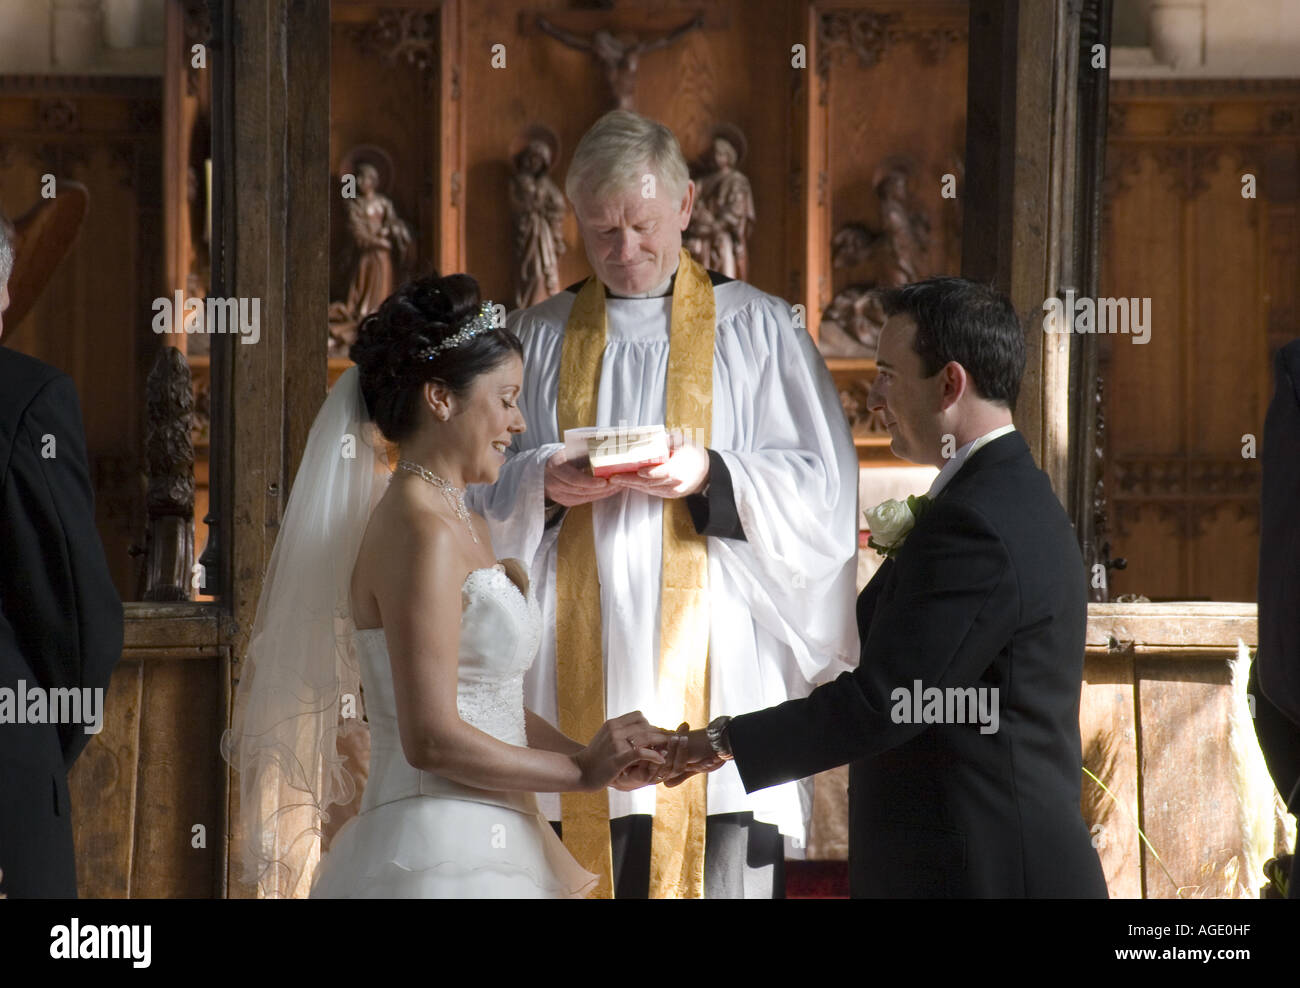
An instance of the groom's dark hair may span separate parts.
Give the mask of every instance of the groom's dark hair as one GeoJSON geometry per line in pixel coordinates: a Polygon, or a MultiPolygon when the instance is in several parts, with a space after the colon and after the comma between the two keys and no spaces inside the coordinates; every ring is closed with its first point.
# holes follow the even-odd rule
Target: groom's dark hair
{"type": "Polygon", "coordinates": [[[993,287],[958,277],[935,277],[884,291],[880,299],[886,315],[909,315],[917,326],[912,348],[921,357],[924,377],[931,377],[952,360],[966,369],[979,396],[1014,410],[1026,361],[1026,347],[1023,327],[1009,299],[993,287]]]}

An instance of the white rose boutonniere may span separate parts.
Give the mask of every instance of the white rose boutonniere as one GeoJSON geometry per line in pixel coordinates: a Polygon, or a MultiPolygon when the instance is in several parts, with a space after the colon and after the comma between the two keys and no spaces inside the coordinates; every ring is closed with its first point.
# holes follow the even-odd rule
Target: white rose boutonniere
{"type": "Polygon", "coordinates": [[[865,516],[869,532],[868,545],[885,558],[892,558],[898,552],[906,538],[921,516],[931,503],[931,499],[925,495],[917,496],[911,495],[904,501],[889,499],[866,511],[865,516]]]}

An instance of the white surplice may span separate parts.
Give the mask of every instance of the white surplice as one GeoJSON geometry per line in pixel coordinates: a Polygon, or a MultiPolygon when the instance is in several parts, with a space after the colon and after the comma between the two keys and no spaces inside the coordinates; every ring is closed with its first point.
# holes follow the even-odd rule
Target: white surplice
{"type": "MultiPolygon", "coordinates": [[[[797,698],[858,663],[858,636],[855,619],[858,461],[837,392],[808,332],[793,325],[789,305],[739,280],[715,286],[716,330],[711,448],[720,453],[730,471],[738,512],[747,540],[708,538],[710,592],[709,716],[735,715],[797,698]]],[[[531,561],[531,575],[545,625],[540,651],[524,686],[527,706],[556,723],[555,597],[558,524],[546,528],[543,464],[563,445],[555,416],[564,329],[576,295],[567,289],[506,321],[525,346],[524,386],[519,402],[528,430],[517,436],[496,485],[469,488],[470,503],[488,519],[496,553],[531,561]]],[[[607,715],[640,710],[654,723],[675,728],[673,712],[660,710],[656,698],[663,501],[640,492],[625,491],[593,504],[593,522],[601,588],[607,715]]],[[[595,426],[663,424],[672,296],[607,299],[607,344],[603,358],[595,426]]],[[[748,812],[802,844],[811,803],[808,786],[793,782],[746,796],[734,766],[727,765],[708,776],[708,814],[748,812]]],[[[609,790],[611,817],[654,812],[655,786],[628,793],[609,790]]],[[[559,820],[559,796],[543,794],[538,801],[550,819],[559,820]]]]}

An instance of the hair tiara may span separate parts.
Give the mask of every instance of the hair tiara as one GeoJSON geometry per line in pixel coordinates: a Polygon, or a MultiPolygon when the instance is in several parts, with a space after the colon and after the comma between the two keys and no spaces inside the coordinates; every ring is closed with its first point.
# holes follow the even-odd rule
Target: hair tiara
{"type": "Polygon", "coordinates": [[[496,329],[494,306],[490,300],[484,300],[475,313],[463,321],[456,332],[435,345],[423,348],[415,354],[417,360],[430,361],[446,350],[462,346],[481,334],[496,329]]]}

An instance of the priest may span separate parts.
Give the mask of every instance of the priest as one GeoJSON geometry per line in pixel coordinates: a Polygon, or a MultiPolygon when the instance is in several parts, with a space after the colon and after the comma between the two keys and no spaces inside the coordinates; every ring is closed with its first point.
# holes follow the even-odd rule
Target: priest
{"type": "MultiPolygon", "coordinates": [[[[573,738],[586,739],[612,714],[641,710],[657,724],[702,726],[720,712],[759,709],[800,695],[854,665],[858,647],[854,618],[858,461],[834,385],[810,337],[784,301],[700,266],[681,246],[696,194],[680,146],[666,126],[620,109],[597,120],[576,148],[565,183],[594,276],[508,318],[525,347],[524,391],[518,400],[529,430],[517,437],[495,486],[471,489],[471,501],[488,519],[497,551],[528,562],[544,622],[539,653],[525,685],[526,703],[573,738]],[[666,463],[604,478],[564,452],[564,431],[581,427],[641,427],[661,424],[678,438],[666,463]]],[[[803,844],[811,795],[796,782],[747,796],[733,766],[676,787],[542,797],[544,808],[581,864],[602,877],[596,895],[627,897],[779,897],[784,893],[784,837],[803,844]]]]}

